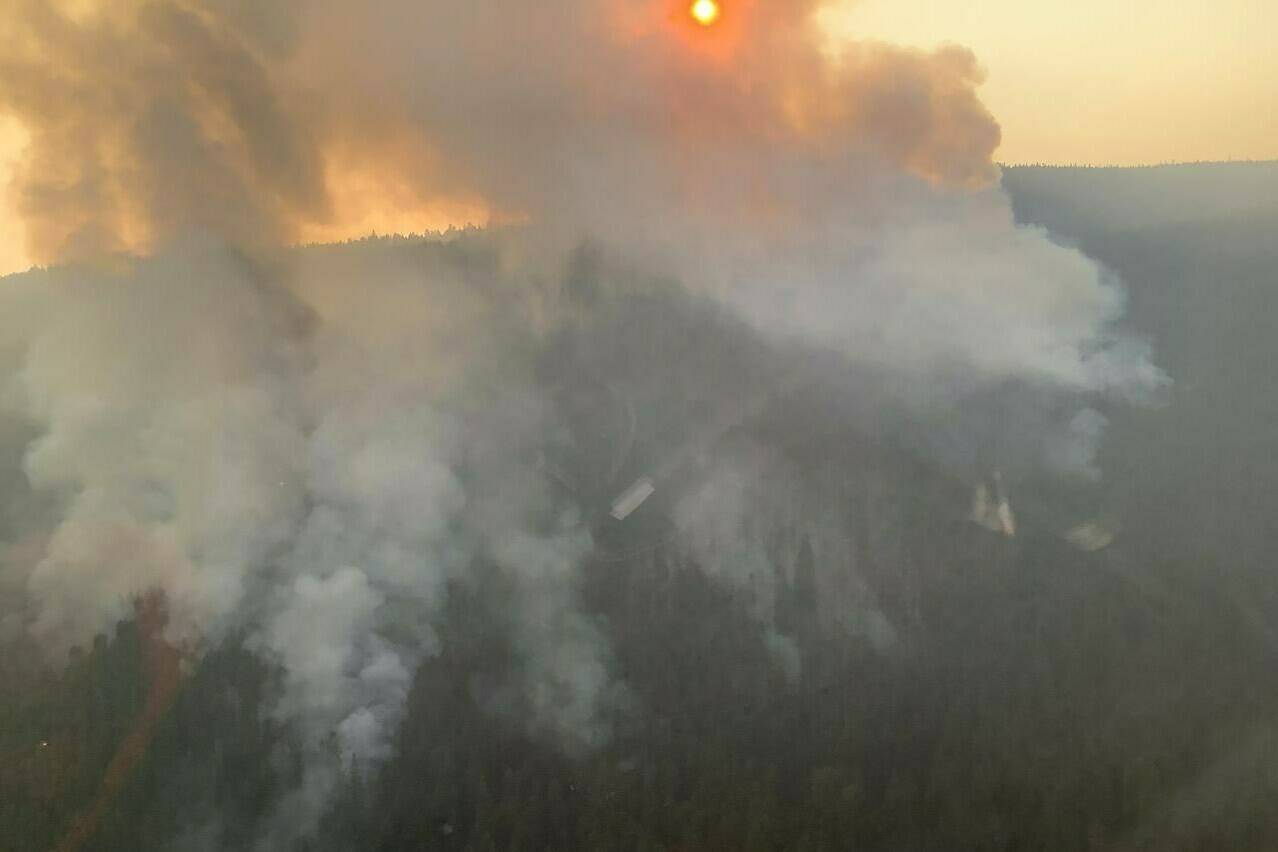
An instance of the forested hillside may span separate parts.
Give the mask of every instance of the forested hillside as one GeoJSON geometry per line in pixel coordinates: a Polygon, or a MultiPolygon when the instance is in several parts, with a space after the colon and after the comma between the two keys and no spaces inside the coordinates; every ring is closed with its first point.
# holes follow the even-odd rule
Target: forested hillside
{"type": "MultiPolygon", "coordinates": [[[[711,311],[689,312],[686,327],[668,328],[660,311],[631,303],[613,316],[599,306],[587,260],[566,276],[584,320],[534,359],[540,383],[566,414],[567,440],[540,448],[538,462],[560,484],[562,503],[582,506],[594,540],[581,591],[584,608],[612,647],[606,738],[589,748],[566,747],[525,724],[532,698],[506,688],[523,652],[503,614],[504,575],[480,563],[450,591],[438,652],[417,672],[393,759],[373,773],[352,772],[311,850],[883,850],[1266,850],[1278,847],[1278,640],[1272,515],[1278,504],[1278,344],[1269,321],[1278,305],[1278,207],[1242,190],[1274,181],[1272,165],[1147,170],[1005,169],[1018,218],[1081,248],[1126,282],[1130,324],[1149,340],[1174,383],[1160,407],[1107,406],[1100,481],[1063,485],[1009,470],[1014,537],[971,522],[973,486],[992,471],[928,449],[884,407],[842,405],[819,378],[792,383],[711,311]],[[748,549],[727,554],[687,543],[679,526],[734,492],[701,489],[724,466],[763,465],[761,508],[746,521],[748,549]],[[608,515],[608,499],[632,479],[672,459],[655,495],[623,522],[608,515]],[[728,374],[740,383],[714,398],[738,401],[771,386],[759,404],[718,410],[696,391],[728,374]],[[1078,522],[1098,518],[1115,534],[1106,547],[1080,547],[1066,538],[1078,522]],[[692,339],[709,342],[674,358],[671,350],[692,339]],[[603,340],[617,363],[600,361],[603,340]]],[[[262,710],[280,675],[232,640],[192,661],[83,850],[250,850],[260,823],[301,774],[288,729],[262,710]]],[[[58,849],[99,793],[113,755],[146,711],[156,675],[144,618],[126,621],[54,675],[37,651],[13,638],[0,659],[0,838],[21,838],[14,850],[58,849]]],[[[458,251],[454,247],[395,243],[408,258],[458,251]]],[[[367,245],[304,250],[333,253],[385,250],[367,245]]],[[[658,287],[647,299],[675,298],[658,287]]]]}

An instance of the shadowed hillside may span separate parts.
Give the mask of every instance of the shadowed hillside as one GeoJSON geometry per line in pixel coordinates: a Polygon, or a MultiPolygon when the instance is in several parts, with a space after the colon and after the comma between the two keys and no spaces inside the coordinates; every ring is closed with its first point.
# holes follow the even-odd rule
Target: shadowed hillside
{"type": "MultiPolygon", "coordinates": [[[[1009,472],[1015,538],[971,523],[972,495],[999,451],[939,452],[907,427],[865,374],[850,406],[834,391],[846,377],[804,353],[768,353],[721,314],[694,304],[669,321],[678,291],[657,284],[638,296],[614,297],[587,262],[565,275],[579,321],[530,354],[531,373],[561,414],[561,430],[527,455],[556,482],[555,505],[580,505],[595,543],[583,570],[582,607],[613,649],[608,666],[619,687],[605,706],[611,737],[594,749],[561,749],[523,723],[546,696],[511,690],[510,673],[527,664],[506,604],[525,592],[480,558],[450,591],[437,652],[417,670],[393,758],[375,773],[348,777],[311,850],[939,850],[1268,850],[1278,844],[1278,728],[1272,514],[1278,502],[1278,346],[1268,326],[1278,304],[1278,206],[1265,207],[1278,166],[1262,164],[1124,170],[1006,169],[1018,216],[1081,248],[1124,280],[1130,296],[1129,323],[1148,339],[1175,382],[1162,408],[1135,409],[1098,403],[1110,421],[1098,483],[1059,484],[1009,472]],[[656,493],[623,522],[609,516],[610,500],[637,476],[653,477],[656,493]],[[1109,546],[1079,548],[1065,539],[1076,522],[1102,517],[1116,534],[1109,546]],[[744,516],[718,516],[742,489],[755,489],[744,516]],[[737,550],[717,550],[715,533],[730,521],[737,550]]],[[[235,636],[202,657],[85,850],[251,850],[256,828],[302,773],[292,733],[262,711],[282,674],[251,657],[235,636]]],[[[52,848],[94,795],[113,752],[146,707],[144,644],[131,620],[56,677],[34,664],[5,664],[0,720],[0,838],[21,838],[17,848],[52,848]]],[[[389,241],[303,250],[337,264],[353,252],[379,253],[408,268],[484,260],[482,249],[389,241]]],[[[987,403],[996,420],[1017,407],[995,394],[987,403]]]]}

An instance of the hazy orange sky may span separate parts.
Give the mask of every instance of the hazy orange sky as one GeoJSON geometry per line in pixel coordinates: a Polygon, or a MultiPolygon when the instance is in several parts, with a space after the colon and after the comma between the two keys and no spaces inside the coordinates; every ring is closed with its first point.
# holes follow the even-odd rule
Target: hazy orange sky
{"type": "MultiPolygon", "coordinates": [[[[949,41],[971,47],[989,74],[981,95],[1003,127],[1003,143],[996,157],[1003,162],[1136,164],[1172,161],[1278,158],[1278,52],[1273,45],[1278,28],[1278,0],[1056,0],[840,0],[826,10],[823,21],[833,38],[876,39],[928,49],[949,41]]],[[[0,274],[27,267],[20,225],[7,200],[0,200],[0,274]]],[[[0,121],[0,182],[6,184],[24,141],[20,127],[0,121]]]]}
{"type": "Polygon", "coordinates": [[[0,119],[0,186],[4,191],[0,193],[0,275],[24,269],[29,265],[23,246],[23,236],[20,224],[12,209],[7,190],[15,159],[21,153],[23,137],[19,129],[13,122],[0,119]]]}
{"type": "Polygon", "coordinates": [[[847,1],[828,8],[826,26],[834,33],[929,48],[949,41],[972,48],[989,74],[981,96],[1003,127],[1003,144],[996,157],[1006,163],[1042,162],[1132,165],[1172,161],[1278,158],[1278,2],[1271,0],[868,0],[847,1]]]}

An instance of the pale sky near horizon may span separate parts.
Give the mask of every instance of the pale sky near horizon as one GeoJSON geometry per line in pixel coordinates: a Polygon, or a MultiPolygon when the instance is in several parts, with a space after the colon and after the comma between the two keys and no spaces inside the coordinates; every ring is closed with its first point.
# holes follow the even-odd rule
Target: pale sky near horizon
{"type": "Polygon", "coordinates": [[[824,13],[827,28],[843,37],[876,39],[926,49],[953,42],[972,49],[988,75],[980,94],[1003,128],[1003,143],[995,158],[1008,164],[1033,162],[1125,165],[1229,159],[1278,159],[1278,0],[944,0],[839,0],[824,13]]]}
{"type": "MultiPolygon", "coordinates": [[[[1003,128],[1003,143],[996,156],[999,161],[1130,165],[1177,161],[1278,158],[1278,0],[914,0],[835,0],[822,21],[834,38],[874,39],[926,49],[948,42],[970,47],[989,74],[980,94],[1003,128]]],[[[20,225],[7,199],[0,198],[0,275],[28,267],[20,225]]],[[[23,143],[21,129],[0,120],[0,187],[6,187],[23,143]]]]}

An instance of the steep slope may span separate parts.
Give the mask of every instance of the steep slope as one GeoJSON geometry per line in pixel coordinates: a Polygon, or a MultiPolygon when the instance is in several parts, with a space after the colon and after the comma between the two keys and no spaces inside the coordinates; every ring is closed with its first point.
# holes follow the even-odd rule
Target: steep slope
{"type": "MultiPolygon", "coordinates": [[[[938,443],[871,371],[848,371],[843,361],[764,345],[736,321],[658,281],[611,290],[606,273],[577,268],[566,276],[577,320],[529,352],[532,374],[558,415],[542,446],[520,450],[560,488],[554,504],[580,511],[595,543],[582,571],[582,607],[610,646],[609,740],[590,750],[566,750],[528,726],[536,701],[568,701],[511,687],[529,660],[507,613],[524,590],[482,559],[448,592],[438,652],[418,670],[391,762],[373,776],[351,775],[326,820],[317,849],[920,849],[1270,848],[1278,827],[1268,808],[1278,687],[1270,685],[1268,534],[1260,520],[1272,503],[1268,408],[1274,381],[1260,369],[1274,346],[1262,332],[1275,268],[1266,222],[1250,215],[1207,222],[1057,229],[1118,272],[1131,290],[1131,322],[1152,339],[1177,383],[1166,408],[1139,412],[1110,407],[1101,483],[1062,483],[1023,467],[1005,441],[938,443]],[[1019,529],[1011,539],[970,521],[973,488],[1003,468],[1019,529]],[[1080,520],[1099,515],[1122,527],[1111,546],[1087,553],[1062,538],[1080,520]],[[647,476],[654,493],[621,522],[608,513],[617,494],[647,476]]],[[[203,657],[86,849],[252,849],[257,827],[302,773],[289,729],[265,715],[281,674],[253,658],[235,635],[203,657]]],[[[0,835],[50,847],[96,789],[102,769],[146,702],[138,629],[129,622],[59,679],[19,672],[27,687],[0,698],[17,770],[4,772],[0,835]],[[36,783],[56,770],[56,789],[36,783]]],[[[471,249],[401,243],[396,261],[446,263],[471,249]]],[[[1019,406],[1013,388],[980,403],[995,422],[1011,421],[1019,406]]],[[[324,248],[323,264],[342,263],[342,252],[385,252],[386,247],[324,248]]]]}

